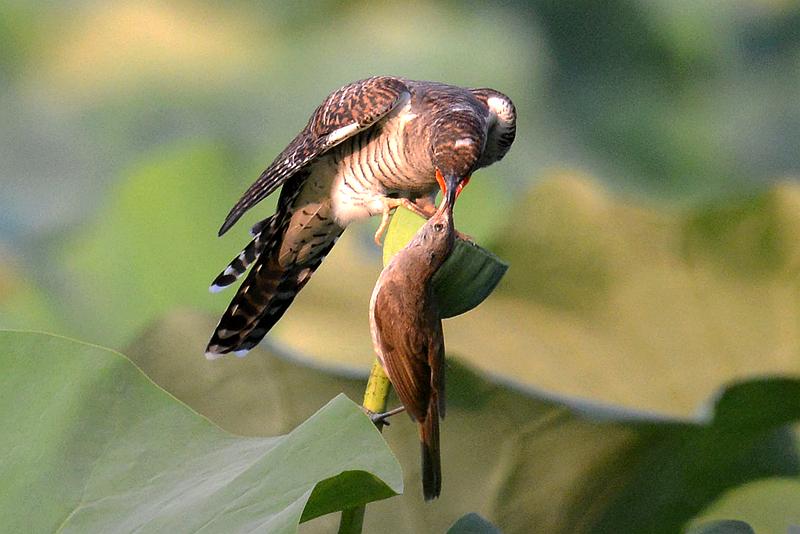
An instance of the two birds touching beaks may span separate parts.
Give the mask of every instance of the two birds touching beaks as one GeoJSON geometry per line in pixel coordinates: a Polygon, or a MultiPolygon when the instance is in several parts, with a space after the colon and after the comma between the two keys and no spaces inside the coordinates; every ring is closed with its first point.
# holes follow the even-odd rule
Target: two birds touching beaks
{"type": "Polygon", "coordinates": [[[210,289],[215,292],[229,286],[250,269],[213,333],[206,350],[206,358],[215,359],[232,352],[240,357],[259,343],[282,316],[350,223],[381,214],[382,220],[375,240],[384,232],[391,212],[401,205],[429,219],[415,237],[383,270],[371,299],[371,328],[376,352],[407,411],[420,425],[423,455],[423,486],[426,500],[439,496],[441,485],[438,426],[444,411],[444,351],[441,324],[431,286],[431,278],[451,252],[455,238],[452,217],[453,202],[472,173],[504,158],[516,135],[516,110],[508,96],[490,88],[465,88],[437,82],[411,80],[392,76],[376,76],[345,85],[331,93],[312,114],[306,125],[233,206],[218,234],[223,235],[249,209],[280,188],[276,212],[251,228],[253,239],[215,279],[210,289]],[[445,194],[438,210],[433,203],[440,188],[445,194]]]}

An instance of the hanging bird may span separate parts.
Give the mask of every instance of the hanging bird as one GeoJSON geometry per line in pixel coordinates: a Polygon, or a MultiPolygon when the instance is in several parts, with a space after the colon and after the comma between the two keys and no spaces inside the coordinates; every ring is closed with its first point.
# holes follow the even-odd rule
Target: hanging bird
{"type": "Polygon", "coordinates": [[[456,177],[465,182],[475,170],[500,160],[508,151],[515,137],[516,111],[509,97],[491,89],[467,89],[439,83],[414,81],[396,77],[378,76],[349,84],[331,93],[312,115],[306,126],[249,188],[231,210],[218,233],[222,236],[246,211],[281,186],[276,213],[252,227],[253,239],[214,281],[210,289],[215,292],[233,283],[252,265],[250,271],[217,326],[205,352],[209,360],[230,352],[242,355],[259,343],[284,313],[349,223],[376,215],[383,217],[375,238],[379,242],[392,210],[401,205],[429,218],[435,210],[434,199],[437,191],[436,170],[446,177],[456,177]]]}
{"type": "Polygon", "coordinates": [[[452,214],[454,201],[460,189],[457,177],[450,175],[442,187],[444,197],[438,210],[422,227],[408,244],[396,254],[382,272],[374,288],[370,304],[370,328],[375,352],[406,411],[418,423],[421,446],[423,493],[426,501],[439,496],[441,489],[441,469],[439,439],[439,421],[445,414],[444,342],[440,314],[433,289],[432,278],[450,254],[454,245],[455,235],[452,214]]]}

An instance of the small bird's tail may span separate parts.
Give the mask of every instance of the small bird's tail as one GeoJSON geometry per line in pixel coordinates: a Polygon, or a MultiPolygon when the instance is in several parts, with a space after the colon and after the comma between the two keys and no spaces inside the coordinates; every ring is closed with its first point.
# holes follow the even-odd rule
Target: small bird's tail
{"type": "Polygon", "coordinates": [[[206,357],[212,360],[230,351],[241,357],[258,344],[285,312],[330,250],[344,229],[328,220],[300,210],[280,217],[274,216],[256,227],[256,237],[215,281],[210,289],[217,290],[231,283],[254,261],[252,268],[220,320],[206,349],[206,357]]]}
{"type": "Polygon", "coordinates": [[[439,410],[439,402],[434,394],[430,399],[425,419],[419,423],[419,429],[421,444],[423,494],[426,502],[439,497],[441,490],[441,464],[439,430],[440,421],[439,410]]]}

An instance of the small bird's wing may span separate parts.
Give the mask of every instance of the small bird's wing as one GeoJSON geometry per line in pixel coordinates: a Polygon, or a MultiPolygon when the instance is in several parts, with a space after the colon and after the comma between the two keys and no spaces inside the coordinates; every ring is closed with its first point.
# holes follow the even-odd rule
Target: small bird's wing
{"type": "Polygon", "coordinates": [[[312,115],[306,126],[276,158],[254,183],[247,190],[229,213],[219,231],[222,236],[246,211],[280,187],[287,179],[318,157],[345,140],[377,123],[410,95],[409,89],[400,78],[380,76],[351,83],[331,93],[312,115]]]}
{"type": "Polygon", "coordinates": [[[515,139],[516,133],[516,109],[510,98],[499,91],[487,88],[470,89],[470,91],[486,108],[489,128],[487,134],[486,146],[479,162],[479,167],[484,167],[502,159],[509,150],[515,139]]]}
{"type": "MultiPolygon", "coordinates": [[[[405,297],[406,291],[395,282],[387,279],[376,297],[373,310],[374,325],[379,343],[380,355],[386,371],[397,394],[409,414],[417,421],[425,421],[432,392],[431,388],[434,381],[430,364],[429,349],[437,344],[441,345],[442,333],[440,320],[436,316],[434,321],[428,320],[428,313],[418,313],[419,302],[411,302],[405,297]]],[[[434,362],[437,368],[444,368],[438,355],[434,362]]]]}
{"type": "Polygon", "coordinates": [[[435,324],[432,323],[434,334],[429,338],[427,357],[431,375],[430,374],[431,393],[438,398],[435,399],[438,404],[438,418],[444,418],[445,414],[445,356],[444,337],[442,329],[442,325],[438,310],[432,310],[435,320],[435,324]]]}

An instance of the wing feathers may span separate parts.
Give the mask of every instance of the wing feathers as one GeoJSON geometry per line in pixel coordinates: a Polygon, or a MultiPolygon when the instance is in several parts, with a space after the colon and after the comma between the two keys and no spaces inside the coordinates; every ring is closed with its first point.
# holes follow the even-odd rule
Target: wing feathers
{"type": "Polygon", "coordinates": [[[312,161],[346,139],[371,126],[384,117],[410,92],[402,80],[391,77],[373,77],[347,85],[334,92],[317,108],[306,126],[248,189],[230,211],[219,231],[221,237],[246,211],[273,192],[289,178],[312,161]]]}
{"type": "MultiPolygon", "coordinates": [[[[410,325],[405,328],[398,328],[393,322],[404,316],[417,307],[417,303],[405,302],[403,289],[389,279],[380,289],[376,297],[373,316],[375,329],[379,337],[381,348],[381,356],[385,369],[398,396],[410,415],[417,421],[423,421],[427,412],[429,400],[433,393],[431,387],[434,383],[431,376],[432,370],[429,360],[429,350],[430,340],[426,338],[421,329],[410,325]]],[[[439,318],[434,317],[440,332],[441,326],[439,318]]],[[[441,365],[435,364],[438,375],[441,365]]],[[[422,321],[427,318],[419,317],[422,321]]]]}

